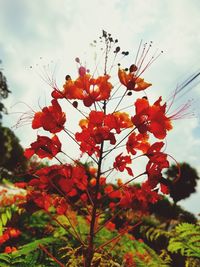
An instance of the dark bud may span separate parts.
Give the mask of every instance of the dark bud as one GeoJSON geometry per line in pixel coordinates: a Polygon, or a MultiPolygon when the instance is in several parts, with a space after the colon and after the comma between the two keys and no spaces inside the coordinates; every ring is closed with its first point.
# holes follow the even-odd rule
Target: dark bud
{"type": "Polygon", "coordinates": [[[122,55],[125,55],[125,51],[122,51],[122,55]]]}
{"type": "Polygon", "coordinates": [[[132,64],[129,69],[130,72],[134,72],[137,71],[138,68],[137,67],[135,64],[132,64]]]}
{"type": "Polygon", "coordinates": [[[132,92],[130,91],[126,94],[129,96],[133,95],[132,94],[132,92]]]}
{"type": "Polygon", "coordinates": [[[75,100],[72,104],[74,108],[77,108],[78,106],[78,102],[76,101],[75,100]]]}
{"type": "Polygon", "coordinates": [[[115,43],[118,43],[118,39],[115,39],[115,43]]]}
{"type": "Polygon", "coordinates": [[[144,99],[148,100],[147,96],[143,96],[142,99],[144,99]]]}
{"type": "Polygon", "coordinates": [[[125,71],[128,71],[128,68],[125,68],[125,71]]]}
{"type": "Polygon", "coordinates": [[[120,46],[116,47],[115,52],[116,53],[118,53],[120,51],[120,47],[118,47],[120,46]]]}
{"type": "Polygon", "coordinates": [[[71,80],[71,76],[70,75],[66,75],[65,80],[67,81],[71,80]]]}
{"type": "Polygon", "coordinates": [[[116,65],[121,66],[121,64],[119,63],[116,65]]]}
{"type": "Polygon", "coordinates": [[[102,36],[106,38],[107,36],[107,32],[103,30],[102,34],[104,34],[102,36]]]}
{"type": "Polygon", "coordinates": [[[80,63],[80,59],[77,57],[76,56],[75,61],[78,63],[80,63]]]}
{"type": "Polygon", "coordinates": [[[129,53],[127,50],[124,55],[126,56],[130,54],[129,53]]]}

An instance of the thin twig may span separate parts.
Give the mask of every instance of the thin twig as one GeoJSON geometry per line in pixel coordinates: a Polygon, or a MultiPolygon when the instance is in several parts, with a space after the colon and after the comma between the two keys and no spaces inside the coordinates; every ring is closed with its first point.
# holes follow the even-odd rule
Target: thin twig
{"type": "Polygon", "coordinates": [[[63,264],[49,252],[43,245],[40,244],[38,245],[40,249],[44,251],[50,258],[54,260],[54,262],[56,262],[59,266],[64,267],[66,266],[63,264]]]}

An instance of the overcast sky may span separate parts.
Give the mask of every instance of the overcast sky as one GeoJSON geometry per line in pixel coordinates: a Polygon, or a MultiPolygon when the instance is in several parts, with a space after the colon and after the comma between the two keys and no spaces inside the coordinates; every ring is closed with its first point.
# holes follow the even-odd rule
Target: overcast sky
{"type": "MultiPolygon", "coordinates": [[[[154,83],[150,93],[152,99],[162,94],[166,99],[174,89],[191,75],[200,71],[200,36],[199,32],[200,26],[200,1],[196,0],[189,1],[185,0],[109,0],[84,0],[36,0],[32,1],[22,0],[0,0],[0,58],[3,62],[4,73],[7,78],[10,90],[13,92],[5,102],[11,113],[28,110],[26,106],[17,102],[22,101],[36,110],[39,110],[38,103],[42,106],[49,103],[50,88],[41,79],[43,65],[50,64],[52,69],[56,68],[56,79],[61,86],[67,73],[74,74],[76,70],[75,57],[80,56],[90,65],[90,52],[89,43],[100,36],[103,29],[111,33],[114,38],[118,38],[122,47],[130,52],[130,64],[141,40],[154,42],[154,49],[164,50],[163,55],[143,74],[146,81],[154,83]]],[[[183,91],[184,97],[179,98],[179,106],[189,99],[194,99],[191,109],[195,112],[197,118],[180,120],[174,123],[174,130],[169,134],[167,144],[167,152],[175,157],[177,161],[185,161],[189,163],[200,171],[199,157],[200,145],[200,125],[198,115],[198,109],[200,98],[200,86],[197,79],[190,87],[189,92],[183,91]]],[[[20,139],[23,146],[27,147],[34,139],[37,132],[33,133],[29,126],[19,128],[16,132],[20,139]]],[[[200,198],[198,193],[182,203],[187,209],[196,213],[200,212],[198,204],[200,198]]],[[[4,118],[4,125],[12,126],[16,124],[19,114],[12,114],[4,118]]],[[[197,189],[200,193],[200,184],[197,189]]]]}

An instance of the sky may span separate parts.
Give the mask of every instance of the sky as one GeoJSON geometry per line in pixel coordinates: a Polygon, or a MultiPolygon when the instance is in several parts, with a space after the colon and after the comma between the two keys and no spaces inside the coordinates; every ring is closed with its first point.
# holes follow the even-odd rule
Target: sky
{"type": "MultiPolygon", "coordinates": [[[[109,0],[84,0],[36,0],[32,1],[22,0],[0,0],[0,58],[3,62],[2,67],[12,93],[4,103],[8,108],[10,114],[4,117],[3,124],[11,127],[17,123],[20,113],[32,109],[38,111],[40,107],[49,104],[51,89],[43,80],[45,70],[49,67],[50,76],[54,72],[58,85],[62,86],[66,74],[75,75],[77,70],[74,58],[78,56],[87,62],[87,67],[92,66],[92,56],[94,52],[89,44],[100,36],[103,29],[111,33],[113,37],[118,39],[121,46],[126,50],[130,51],[130,58],[127,62],[131,65],[141,39],[145,42],[153,41],[153,51],[165,51],[144,74],[144,79],[153,84],[151,91],[148,95],[153,102],[160,94],[165,99],[182,83],[191,75],[197,73],[200,69],[200,18],[199,14],[200,4],[198,0],[189,1],[185,0],[109,0]]],[[[195,112],[194,118],[186,118],[174,122],[174,128],[167,137],[167,152],[180,162],[185,161],[191,164],[200,172],[199,156],[200,146],[200,124],[199,115],[200,87],[198,77],[192,84],[183,91],[183,96],[178,98],[175,102],[175,108],[192,99],[190,113],[195,112]]],[[[35,140],[36,134],[29,125],[14,129],[22,144],[25,148],[35,140]]],[[[187,200],[180,202],[185,208],[197,214],[200,210],[198,203],[200,199],[200,181],[198,187],[198,192],[194,194],[187,200]]],[[[69,112],[69,118],[77,119],[75,114],[69,112]]]]}

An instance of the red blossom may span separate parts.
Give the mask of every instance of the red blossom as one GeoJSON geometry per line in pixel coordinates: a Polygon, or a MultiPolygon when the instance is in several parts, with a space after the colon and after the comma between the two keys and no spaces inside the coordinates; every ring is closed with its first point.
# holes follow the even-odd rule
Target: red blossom
{"type": "Polygon", "coordinates": [[[113,167],[121,172],[122,172],[126,169],[129,175],[133,176],[133,173],[130,167],[127,167],[127,164],[131,164],[132,162],[131,157],[129,156],[122,156],[122,153],[120,154],[115,158],[115,163],[114,161],[113,167]]]}
{"type": "Polygon", "coordinates": [[[53,98],[63,98],[72,99],[83,100],[84,106],[89,107],[97,101],[105,100],[109,98],[112,87],[113,87],[111,83],[109,82],[108,81],[110,77],[109,75],[99,76],[99,77],[95,79],[96,78],[91,77],[91,75],[86,73],[84,67],[80,67],[79,75],[80,75],[77,79],[73,81],[69,76],[66,80],[65,84],[63,86],[63,91],[59,92],[56,88],[52,94],[53,98]]]}
{"type": "Polygon", "coordinates": [[[131,208],[137,211],[144,213],[148,212],[149,205],[150,203],[154,203],[158,201],[160,197],[159,196],[157,192],[152,190],[152,189],[148,182],[145,182],[139,187],[135,185],[132,185],[126,186],[122,192],[122,196],[120,202],[120,206],[126,208],[131,208]]]}
{"type": "Polygon", "coordinates": [[[165,194],[169,194],[169,190],[168,186],[167,186],[162,183],[160,183],[160,188],[162,193],[165,194]]]}
{"type": "Polygon", "coordinates": [[[21,235],[21,231],[15,228],[11,227],[7,227],[7,228],[4,232],[0,237],[0,245],[6,242],[11,238],[16,238],[21,235]]]}
{"type": "Polygon", "coordinates": [[[162,98],[161,97],[151,106],[150,107],[148,100],[145,98],[139,99],[135,102],[136,114],[136,115],[132,117],[132,121],[133,123],[138,129],[140,133],[145,133],[148,131],[152,133],[155,137],[159,139],[163,139],[166,137],[167,131],[171,130],[172,129],[171,120],[170,118],[166,116],[166,103],[163,105],[161,105],[162,98]]]}
{"type": "Polygon", "coordinates": [[[26,149],[24,153],[24,155],[28,158],[30,158],[35,154],[42,158],[49,157],[47,158],[51,159],[57,155],[57,153],[61,152],[61,144],[57,136],[55,135],[50,139],[49,137],[43,136],[39,136],[38,134],[37,139],[37,141],[32,143],[31,146],[31,148],[26,149]]]}
{"type": "Polygon", "coordinates": [[[137,77],[134,72],[131,72],[131,70],[128,74],[126,71],[119,68],[118,72],[118,76],[120,81],[127,89],[128,90],[138,91],[142,91],[146,89],[152,85],[152,84],[145,82],[143,78],[137,77]]]}
{"type": "Polygon", "coordinates": [[[33,193],[32,191],[31,196],[36,204],[37,204],[37,206],[47,211],[48,211],[51,206],[52,206],[52,202],[53,200],[52,196],[44,192],[37,192],[33,193]]]}
{"type": "Polygon", "coordinates": [[[104,119],[104,124],[111,129],[115,129],[116,131],[116,133],[120,133],[122,129],[126,129],[132,127],[133,125],[133,124],[129,115],[130,114],[128,114],[124,112],[116,112],[112,114],[107,114],[104,119]]]}
{"type": "Polygon", "coordinates": [[[133,154],[131,155],[135,155],[137,153],[136,150],[141,150],[145,154],[150,146],[149,141],[148,143],[149,135],[147,134],[136,134],[134,131],[130,136],[129,134],[128,140],[126,144],[126,146],[127,152],[133,154]]]}
{"type": "Polygon", "coordinates": [[[62,112],[62,110],[57,100],[55,99],[51,100],[52,106],[46,107],[43,108],[41,112],[39,112],[35,113],[32,123],[32,127],[33,129],[37,129],[41,127],[45,130],[50,132],[52,133],[56,133],[61,131],[62,130],[63,130],[65,122],[66,122],[66,117],[64,112],[62,112]]]}
{"type": "Polygon", "coordinates": [[[12,247],[8,246],[6,246],[4,252],[5,253],[9,254],[10,253],[17,251],[17,248],[13,246],[12,247]]]}
{"type": "MultiPolygon", "coordinates": [[[[29,186],[33,187],[33,188],[41,190],[44,194],[45,191],[48,194],[54,192],[55,192],[59,194],[65,193],[68,197],[72,197],[77,195],[79,190],[83,191],[87,189],[88,183],[88,177],[84,168],[84,167],[79,165],[75,166],[74,166],[66,164],[64,165],[54,165],[47,167],[45,167],[35,172],[35,176],[38,178],[34,178],[29,182],[29,186]]],[[[40,202],[43,200],[37,197],[36,195],[38,205],[41,206],[40,202]]],[[[44,195],[43,198],[45,197],[44,195]]]]}
{"type": "Polygon", "coordinates": [[[146,155],[149,159],[149,160],[146,166],[146,171],[148,175],[148,182],[151,187],[151,188],[155,188],[160,182],[162,177],[162,170],[169,167],[169,163],[167,159],[167,154],[164,154],[166,153],[160,151],[164,144],[163,142],[156,142],[149,148],[146,154],[146,155]]]}
{"type": "Polygon", "coordinates": [[[104,189],[105,194],[107,194],[111,199],[116,198],[120,198],[121,196],[121,192],[118,190],[114,190],[113,186],[111,185],[107,185],[104,189]]]}
{"type": "Polygon", "coordinates": [[[134,256],[132,252],[126,252],[128,253],[124,254],[124,262],[126,267],[136,267],[137,266],[135,260],[134,261],[134,256]]]}
{"type": "Polygon", "coordinates": [[[110,221],[106,224],[106,228],[111,231],[115,230],[115,224],[110,221]]]}
{"type": "Polygon", "coordinates": [[[53,205],[56,209],[57,214],[61,215],[66,213],[66,212],[68,208],[68,204],[64,198],[62,197],[56,197],[53,201],[53,205]]]}

